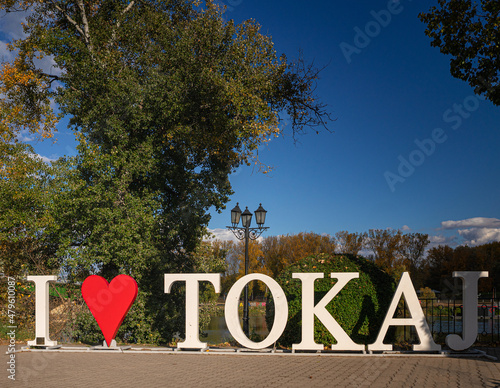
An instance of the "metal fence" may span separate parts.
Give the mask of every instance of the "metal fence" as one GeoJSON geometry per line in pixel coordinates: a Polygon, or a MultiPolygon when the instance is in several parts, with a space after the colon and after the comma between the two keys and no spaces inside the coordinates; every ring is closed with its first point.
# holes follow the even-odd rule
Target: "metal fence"
{"type": "MultiPolygon", "coordinates": [[[[420,299],[421,306],[435,341],[439,343],[444,343],[444,338],[449,334],[455,334],[462,335],[462,313],[463,309],[462,300],[454,299],[434,299],[420,299]]],[[[487,299],[480,299],[477,306],[478,324],[477,342],[487,344],[500,343],[500,298],[491,298],[487,299]]],[[[403,327],[399,334],[399,339],[412,343],[418,342],[414,327],[403,327]]],[[[409,313],[403,300],[398,309],[397,316],[402,318],[409,317],[409,313]]]]}

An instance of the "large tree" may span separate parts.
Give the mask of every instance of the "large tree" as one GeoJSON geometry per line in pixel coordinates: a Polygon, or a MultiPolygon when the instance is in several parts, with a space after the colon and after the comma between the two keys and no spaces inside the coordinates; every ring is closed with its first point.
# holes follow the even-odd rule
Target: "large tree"
{"type": "MultiPolygon", "coordinates": [[[[60,242],[58,257],[69,278],[81,279],[91,273],[98,273],[110,279],[119,273],[131,274],[139,284],[139,298],[124,324],[123,332],[130,339],[140,341],[169,341],[183,320],[175,296],[163,294],[162,273],[193,270],[195,264],[191,254],[199,244],[209,219],[208,208],[222,209],[232,191],[227,177],[239,164],[254,162],[257,148],[280,132],[280,114],[289,115],[294,133],[301,132],[307,126],[324,125],[328,115],[313,94],[317,72],[300,61],[289,63],[286,58],[277,56],[270,38],[261,34],[255,21],[247,21],[237,25],[232,21],[225,21],[219,8],[210,1],[204,3],[190,0],[142,1],[48,0],[15,2],[11,0],[0,0],[0,8],[8,11],[29,10],[24,28],[25,36],[11,44],[17,55],[13,62],[4,64],[0,76],[3,100],[11,113],[25,112],[19,125],[38,126],[40,133],[50,132],[55,126],[54,100],[62,115],[67,116],[79,142],[77,157],[58,162],[57,182],[59,190],[51,202],[55,221],[52,232],[60,242]],[[51,74],[38,67],[35,57],[50,56],[59,69],[51,74]]],[[[81,333],[88,329],[84,321],[81,333]]]]}
{"type": "Polygon", "coordinates": [[[439,0],[439,6],[432,7],[429,12],[419,14],[420,19],[427,24],[426,34],[432,39],[432,46],[439,47],[442,53],[451,55],[450,66],[451,73],[454,77],[466,81],[473,87],[476,94],[483,95],[496,105],[500,105],[500,90],[499,86],[500,66],[500,3],[496,0],[483,0],[479,1],[465,0],[439,0]]]}
{"type": "Polygon", "coordinates": [[[51,182],[51,168],[41,158],[36,155],[31,147],[22,143],[10,144],[0,142],[0,273],[19,278],[27,273],[36,274],[47,274],[58,270],[58,263],[54,259],[56,244],[49,234],[43,232],[52,225],[53,221],[49,211],[50,199],[53,188],[51,182]]]}

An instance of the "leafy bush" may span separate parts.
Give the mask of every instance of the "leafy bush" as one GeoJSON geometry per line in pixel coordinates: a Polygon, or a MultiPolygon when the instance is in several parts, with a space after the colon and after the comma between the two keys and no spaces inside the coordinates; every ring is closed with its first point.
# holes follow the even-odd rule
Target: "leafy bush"
{"type": "MultiPolygon", "coordinates": [[[[139,291],[138,295],[131,308],[127,314],[118,331],[116,337],[117,342],[146,344],[164,344],[168,342],[163,339],[159,330],[155,326],[152,318],[152,314],[147,314],[147,310],[151,308],[146,302],[146,298],[143,292],[139,291]]],[[[70,335],[74,341],[90,344],[102,344],[104,337],[94,317],[86,305],[84,305],[81,312],[77,316],[72,329],[70,335]]],[[[179,318],[183,310],[178,314],[179,318]]],[[[161,313],[160,308],[156,309],[161,313]]],[[[180,323],[174,322],[178,325],[180,323]]]]}
{"type": "Polygon", "coordinates": [[[420,298],[423,299],[436,299],[436,296],[434,292],[431,288],[427,287],[423,288],[420,288],[420,298]]]}
{"type": "MultiPolygon", "coordinates": [[[[292,279],[292,273],[323,272],[325,278],[316,280],[315,285],[315,303],[316,305],[338,280],[330,278],[330,272],[359,272],[359,278],[351,280],[328,304],[326,308],[355,343],[373,343],[382,324],[395,291],[395,280],[372,262],[360,256],[319,254],[305,258],[283,270],[277,280],[287,297],[289,312],[288,321],[285,331],[278,341],[280,345],[289,347],[294,343],[301,343],[302,300],[301,299],[302,284],[301,279],[292,279]]],[[[329,346],[337,342],[319,320],[315,318],[314,336],[315,342],[329,346]]],[[[271,329],[274,318],[274,304],[271,296],[267,302],[266,317],[267,325],[271,329]]]]}

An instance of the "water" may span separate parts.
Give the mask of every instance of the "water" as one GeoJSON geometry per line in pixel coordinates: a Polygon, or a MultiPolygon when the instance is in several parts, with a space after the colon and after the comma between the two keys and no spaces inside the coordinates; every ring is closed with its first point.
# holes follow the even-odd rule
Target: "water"
{"type": "MultiPolygon", "coordinates": [[[[212,316],[207,330],[205,331],[209,336],[205,338],[200,338],[203,342],[207,342],[211,345],[216,345],[221,343],[235,341],[227,328],[224,316],[212,316]]],[[[461,319],[453,320],[442,320],[441,323],[438,319],[428,323],[432,332],[445,334],[456,333],[461,335],[462,331],[462,323],[461,319]]],[[[264,315],[249,316],[250,332],[260,335],[264,339],[269,333],[264,315]]],[[[497,317],[493,319],[478,320],[478,334],[490,334],[493,332],[495,335],[499,334],[500,325],[497,317]]],[[[402,335],[404,331],[404,327],[398,327],[396,332],[402,335]]],[[[242,325],[242,319],[240,316],[240,325],[242,325]]],[[[410,334],[410,330],[407,329],[407,333],[410,334]]],[[[253,339],[256,342],[261,341],[253,339]]]]}
{"type": "MultiPolygon", "coordinates": [[[[442,320],[440,323],[439,319],[433,322],[429,322],[429,328],[435,333],[446,333],[444,334],[453,333],[462,333],[462,321],[457,319],[458,320],[442,320]]],[[[478,334],[499,334],[500,325],[498,319],[493,319],[478,320],[478,334]]]]}
{"type": "MultiPolygon", "coordinates": [[[[201,341],[209,343],[211,345],[216,345],[221,343],[234,341],[234,339],[227,328],[224,316],[212,316],[207,330],[204,331],[209,335],[205,338],[200,338],[201,341]]],[[[249,321],[250,333],[254,333],[265,338],[269,333],[264,315],[259,315],[257,316],[250,316],[249,321]]],[[[242,327],[242,319],[240,316],[240,324],[242,327]]]]}

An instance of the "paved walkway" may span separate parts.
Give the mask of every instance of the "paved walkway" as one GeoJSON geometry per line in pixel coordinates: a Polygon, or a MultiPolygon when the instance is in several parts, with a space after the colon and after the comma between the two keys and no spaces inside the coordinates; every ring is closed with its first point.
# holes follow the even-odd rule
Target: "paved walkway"
{"type": "MultiPolygon", "coordinates": [[[[381,357],[357,355],[352,356],[282,355],[190,354],[183,353],[171,354],[152,354],[102,353],[94,351],[81,353],[43,352],[26,352],[16,353],[16,382],[7,378],[9,373],[3,366],[0,373],[0,387],[42,387],[46,388],[69,387],[201,387],[343,387],[500,387],[500,362],[491,360],[485,357],[465,358],[410,356],[399,356],[381,357]]],[[[2,366],[7,359],[6,346],[0,346],[2,366]]],[[[497,356],[500,352],[496,349],[489,349],[487,353],[497,356]]]]}

